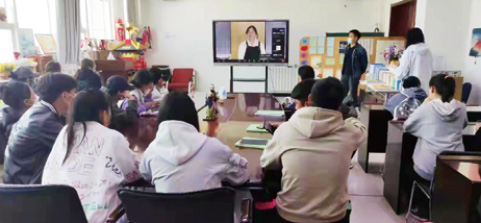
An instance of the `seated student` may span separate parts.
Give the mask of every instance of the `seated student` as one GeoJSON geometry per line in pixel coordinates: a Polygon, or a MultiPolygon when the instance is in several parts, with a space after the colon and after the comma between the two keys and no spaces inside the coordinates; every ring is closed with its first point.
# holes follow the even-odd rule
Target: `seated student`
{"type": "Polygon", "coordinates": [[[403,80],[403,90],[399,93],[390,98],[385,104],[384,106],[385,110],[388,110],[394,117],[394,111],[396,107],[402,103],[405,99],[410,98],[414,98],[418,100],[422,103],[427,97],[427,93],[421,88],[421,83],[419,79],[414,76],[410,76],[403,80]]]}
{"type": "Polygon", "coordinates": [[[167,81],[169,80],[165,80],[164,75],[163,75],[161,70],[158,68],[153,67],[153,68],[150,69],[150,71],[153,77],[154,83],[154,89],[152,93],[152,97],[154,101],[159,101],[163,99],[169,92],[167,86],[167,81]]]}
{"type": "Polygon", "coordinates": [[[75,97],[77,84],[71,76],[63,74],[49,74],[41,77],[38,82],[36,92],[39,96],[41,101],[28,110],[13,127],[11,133],[5,154],[3,182],[7,184],[40,184],[45,163],[56,139],[60,131],[65,123],[62,123],[62,116],[65,116],[71,103],[75,97]]]}
{"type": "Polygon", "coordinates": [[[314,79],[315,77],[315,73],[314,69],[310,66],[306,65],[307,66],[301,66],[298,70],[298,74],[299,76],[298,81],[300,82],[307,79],[314,79]]]}
{"type": "Polygon", "coordinates": [[[102,86],[101,79],[99,75],[92,70],[88,69],[83,71],[82,71],[78,74],[76,79],[78,83],[78,91],[87,90],[99,90],[102,86]]]}
{"type": "Polygon", "coordinates": [[[348,208],[349,202],[349,197],[347,185],[351,155],[361,144],[366,138],[366,129],[359,120],[352,118],[344,120],[339,109],[342,103],[344,90],[342,83],[337,79],[331,77],[315,82],[310,97],[310,103],[312,107],[305,107],[296,111],[289,121],[280,125],[261,157],[261,165],[266,175],[277,170],[282,170],[282,189],[277,195],[276,202],[279,215],[283,218],[282,222],[349,222],[348,208]]]}
{"type": "Polygon", "coordinates": [[[294,88],[291,93],[291,98],[293,98],[295,102],[295,110],[298,110],[309,105],[308,99],[311,92],[313,85],[317,82],[312,78],[308,79],[306,79],[298,83],[294,88]]]}
{"type": "Polygon", "coordinates": [[[106,127],[111,121],[110,106],[105,94],[98,90],[88,90],[79,93],[73,103],[70,121],[61,131],[54,145],[46,163],[42,180],[42,184],[46,185],[53,184],[60,184],[69,185],[75,188],[78,194],[87,218],[88,222],[105,222],[110,213],[118,207],[121,203],[116,193],[124,184],[133,182],[141,178],[138,168],[138,163],[133,152],[129,149],[129,144],[123,135],[106,127]],[[91,185],[94,189],[84,186],[91,185]]]}
{"type": "Polygon", "coordinates": [[[109,128],[114,129],[118,131],[123,131],[124,128],[129,126],[133,124],[137,121],[138,117],[137,112],[138,108],[137,101],[129,92],[135,88],[129,84],[126,79],[120,76],[111,76],[107,81],[106,89],[108,96],[111,111],[112,115],[112,119],[109,128]],[[123,100],[126,105],[125,109],[122,109],[118,106],[118,102],[123,100]]]}
{"type": "Polygon", "coordinates": [[[436,156],[443,151],[464,151],[464,147],[462,138],[463,130],[467,124],[467,115],[466,106],[461,102],[454,99],[455,87],[455,82],[454,78],[441,74],[432,77],[429,84],[430,88],[430,95],[419,108],[414,111],[404,123],[404,131],[418,137],[416,146],[413,157],[414,165],[414,171],[420,177],[414,176],[414,179],[424,179],[426,182],[421,183],[429,183],[433,176],[436,163],[436,156]]]}
{"type": "Polygon", "coordinates": [[[2,117],[2,123],[0,123],[0,162],[3,163],[4,157],[4,153],[12,127],[20,118],[25,112],[28,109],[35,103],[36,97],[30,87],[25,83],[13,80],[12,80],[7,83],[0,88],[3,102],[8,106],[3,107],[1,111],[2,117]]]}
{"type": "Polygon", "coordinates": [[[205,190],[222,187],[221,182],[225,180],[236,185],[242,184],[249,180],[249,174],[247,170],[247,160],[235,153],[227,146],[223,144],[217,139],[208,137],[199,132],[199,122],[194,103],[187,94],[178,92],[171,92],[162,100],[158,116],[159,127],[156,137],[146,150],[140,165],[140,170],[144,178],[155,186],[157,192],[166,193],[180,193],[205,190]]]}
{"type": "Polygon", "coordinates": [[[60,63],[53,61],[51,61],[47,63],[45,69],[46,73],[52,73],[50,74],[56,73],[60,73],[61,71],[61,67],[60,63]]]}
{"type": "Polygon", "coordinates": [[[35,79],[41,75],[37,73],[34,73],[30,67],[20,67],[15,70],[15,71],[11,73],[11,79],[27,83],[32,87],[33,87],[35,83],[35,79]]]}
{"type": "MultiPolygon", "coordinates": [[[[135,88],[131,93],[138,101],[138,115],[151,109],[157,108],[159,103],[158,101],[153,101],[152,97],[152,93],[154,89],[153,78],[152,74],[146,69],[142,69],[134,74],[133,79],[131,82],[135,88]]],[[[121,108],[125,109],[127,105],[123,103],[121,108]]]]}
{"type": "Polygon", "coordinates": [[[88,70],[96,71],[95,70],[95,62],[92,60],[87,58],[83,58],[85,59],[82,59],[80,65],[80,69],[74,74],[74,78],[77,79],[78,74],[83,71],[88,70]]]}

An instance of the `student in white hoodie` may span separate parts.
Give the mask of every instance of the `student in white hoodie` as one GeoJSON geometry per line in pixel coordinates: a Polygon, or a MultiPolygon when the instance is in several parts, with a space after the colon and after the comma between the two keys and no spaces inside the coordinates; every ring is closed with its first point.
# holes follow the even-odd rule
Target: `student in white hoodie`
{"type": "Polygon", "coordinates": [[[462,133],[467,124],[467,117],[466,106],[462,103],[454,99],[455,86],[455,82],[454,78],[441,74],[433,77],[429,83],[430,89],[430,95],[420,107],[410,115],[404,124],[404,131],[418,137],[418,139],[413,157],[414,165],[414,171],[419,177],[414,176],[415,179],[419,178],[424,179],[428,183],[433,177],[436,164],[436,156],[443,151],[464,151],[464,147],[462,137],[462,133]]]}
{"type": "Polygon", "coordinates": [[[116,131],[108,128],[111,118],[109,101],[100,90],[79,92],[74,102],[72,114],[68,125],[61,130],[46,163],[43,175],[42,184],[60,184],[69,185],[75,188],[78,194],[88,221],[93,222],[105,222],[107,218],[121,203],[116,193],[123,184],[133,182],[141,178],[138,168],[138,162],[130,149],[129,144],[123,135],[116,131]]]}
{"type": "Polygon", "coordinates": [[[228,147],[215,138],[211,138],[199,132],[199,123],[196,109],[194,103],[187,94],[178,92],[171,92],[165,96],[161,103],[158,117],[159,127],[156,137],[146,150],[140,165],[140,170],[144,178],[155,186],[157,192],[164,193],[181,193],[206,190],[222,187],[221,182],[225,180],[230,183],[237,185],[242,184],[249,180],[249,174],[247,170],[247,160],[234,152],[228,147]]]}
{"type": "Polygon", "coordinates": [[[407,40],[407,47],[403,54],[400,61],[400,65],[395,71],[396,76],[398,80],[403,80],[409,76],[414,76],[419,78],[423,88],[427,93],[429,90],[428,84],[432,76],[433,70],[433,57],[431,51],[425,43],[424,35],[421,29],[417,28],[412,28],[408,33],[406,38],[407,40]]]}
{"type": "Polygon", "coordinates": [[[317,223],[349,222],[349,215],[348,211],[349,197],[347,183],[351,158],[352,153],[357,149],[366,138],[366,129],[360,121],[354,118],[343,119],[343,114],[339,111],[343,99],[344,87],[338,79],[332,78],[326,78],[315,83],[311,92],[310,99],[311,107],[305,107],[296,111],[289,121],[280,125],[261,157],[261,165],[265,174],[264,179],[269,178],[268,174],[278,170],[282,170],[281,190],[276,197],[277,211],[282,218],[281,222],[306,222],[317,223]]]}

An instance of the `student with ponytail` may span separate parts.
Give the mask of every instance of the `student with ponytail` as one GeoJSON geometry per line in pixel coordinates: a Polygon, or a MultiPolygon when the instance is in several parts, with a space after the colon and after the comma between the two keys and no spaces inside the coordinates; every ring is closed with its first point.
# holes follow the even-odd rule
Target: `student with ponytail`
{"type": "Polygon", "coordinates": [[[111,114],[109,102],[104,93],[98,90],[87,90],[79,93],[73,104],[70,118],[67,126],[62,129],[53,147],[44,169],[42,184],[62,184],[69,185],[75,188],[78,194],[89,222],[105,222],[108,216],[120,203],[117,192],[123,184],[129,183],[141,179],[134,153],[129,149],[129,144],[123,135],[106,127],[110,124],[111,114]]]}
{"type": "Polygon", "coordinates": [[[445,151],[464,151],[464,147],[462,139],[462,133],[467,124],[467,117],[466,106],[462,103],[454,99],[455,87],[455,79],[445,74],[441,74],[432,77],[429,83],[430,89],[430,95],[420,107],[410,115],[404,124],[404,128],[405,132],[410,133],[418,138],[413,157],[414,165],[414,170],[417,175],[413,178],[429,181],[433,178],[436,161],[436,156],[445,151]]]}

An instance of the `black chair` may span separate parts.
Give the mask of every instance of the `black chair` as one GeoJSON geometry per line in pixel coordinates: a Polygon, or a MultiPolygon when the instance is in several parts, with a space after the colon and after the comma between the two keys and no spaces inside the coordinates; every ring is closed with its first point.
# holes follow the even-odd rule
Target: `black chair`
{"type": "Polygon", "coordinates": [[[118,194],[120,198],[129,222],[143,223],[152,222],[199,223],[197,222],[222,223],[234,223],[234,209],[235,191],[228,188],[221,188],[204,191],[178,194],[151,193],[121,189],[118,194]]]}
{"type": "Polygon", "coordinates": [[[77,193],[75,189],[69,186],[51,185],[46,186],[40,185],[19,186],[11,185],[0,185],[0,222],[5,223],[47,223],[58,222],[81,223],[87,223],[86,217],[77,193]]]}
{"type": "MultiPolygon", "coordinates": [[[[415,181],[413,182],[411,194],[407,216],[412,218],[413,214],[417,208],[418,211],[420,206],[429,211],[425,216],[415,216],[420,217],[424,220],[432,220],[432,194],[434,189],[435,189],[437,178],[436,179],[437,174],[435,174],[433,178],[429,187],[419,183],[415,181]]],[[[470,152],[448,151],[444,151],[438,156],[481,156],[481,152],[470,152]]],[[[409,223],[409,219],[407,222],[409,223]]]]}
{"type": "Polygon", "coordinates": [[[468,100],[470,96],[472,88],[472,84],[468,82],[466,83],[464,83],[462,89],[462,97],[461,102],[466,103],[467,103],[468,100]]]}

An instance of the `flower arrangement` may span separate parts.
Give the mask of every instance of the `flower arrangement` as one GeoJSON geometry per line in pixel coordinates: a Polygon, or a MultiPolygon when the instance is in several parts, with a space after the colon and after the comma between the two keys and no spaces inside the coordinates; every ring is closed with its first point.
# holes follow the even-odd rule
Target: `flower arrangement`
{"type": "Polygon", "coordinates": [[[399,47],[395,45],[392,45],[390,46],[384,50],[384,59],[387,61],[396,61],[400,59],[404,51],[404,49],[400,49],[399,47]]]}
{"type": "Polygon", "coordinates": [[[15,68],[15,64],[13,63],[0,63],[0,73],[8,73],[8,74],[12,72],[15,68]]]}

